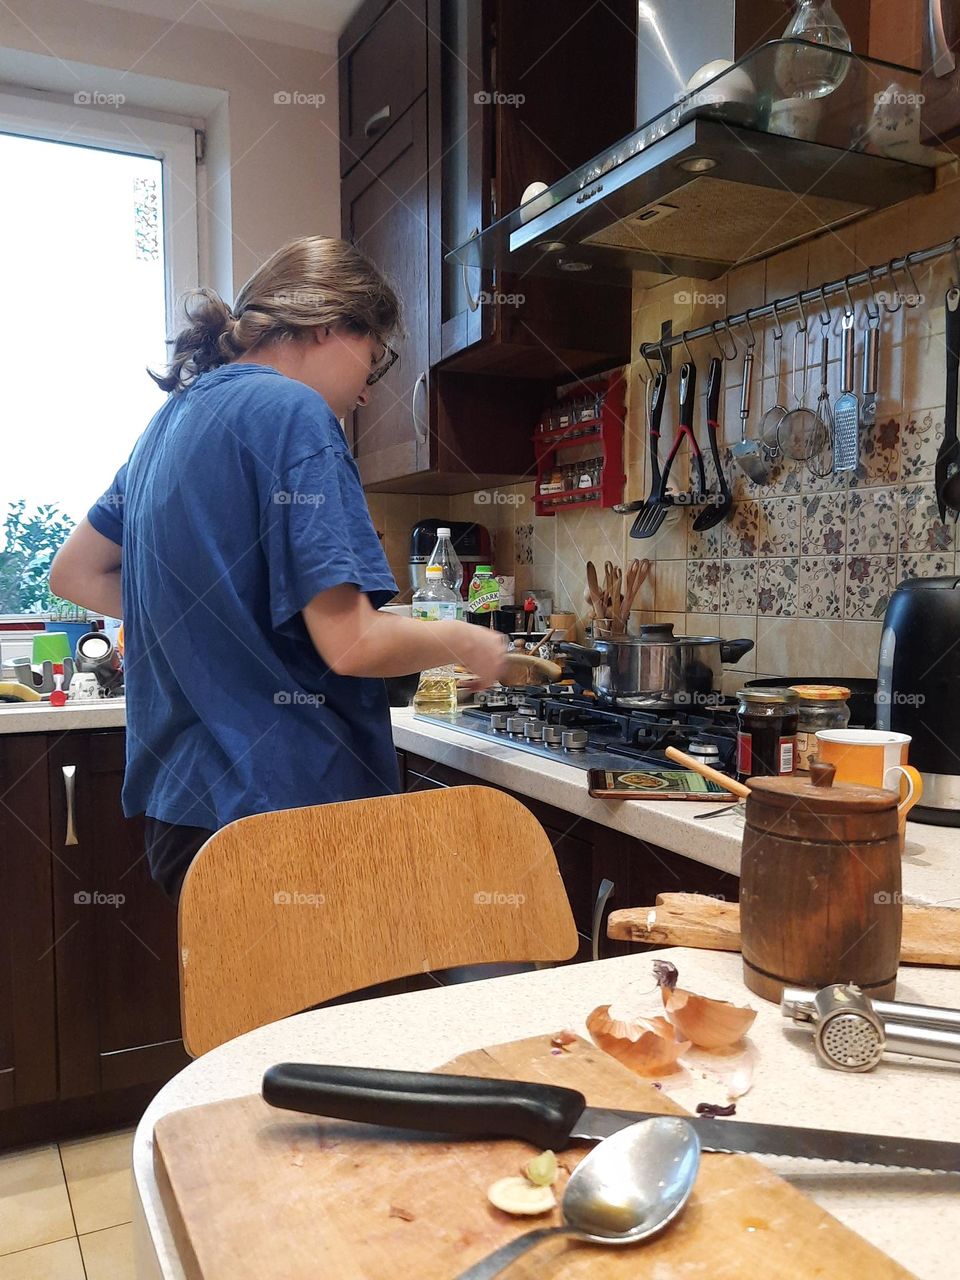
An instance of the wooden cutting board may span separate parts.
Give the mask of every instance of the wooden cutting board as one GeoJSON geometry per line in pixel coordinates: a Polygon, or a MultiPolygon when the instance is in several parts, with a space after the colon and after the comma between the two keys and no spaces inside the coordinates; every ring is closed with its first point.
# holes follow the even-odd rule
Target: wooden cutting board
{"type": "MultiPolygon", "coordinates": [[[[657,896],[655,907],[639,907],[610,912],[606,935],[611,939],[662,946],[669,945],[716,950],[741,951],[739,903],[723,901],[702,895],[665,893],[657,896]]],[[[903,905],[900,963],[927,966],[960,967],[960,909],[903,905]]]]}
{"type": "MultiPolygon", "coordinates": [[[[532,1149],[516,1141],[456,1141],[309,1117],[268,1107],[257,1095],[184,1109],[161,1118],[154,1130],[154,1169],[188,1280],[449,1280],[509,1239],[535,1227],[560,1222],[559,1210],[537,1218],[513,1219],[490,1206],[485,1189],[499,1177],[518,1172],[532,1149]]],[[[705,1153],[693,1194],[678,1222],[650,1242],[625,1249],[597,1247],[556,1239],[545,1242],[509,1268],[510,1280],[635,1277],[740,1280],[747,1276],[839,1280],[885,1280],[910,1274],[751,1157],[705,1153]]],[[[593,1105],[683,1114],[681,1107],[583,1040],[556,1055],[545,1036],[467,1053],[442,1069],[447,1072],[560,1083],[581,1090],[593,1105]]],[[[559,1157],[571,1170],[589,1148],[580,1147],[559,1157]]]]}

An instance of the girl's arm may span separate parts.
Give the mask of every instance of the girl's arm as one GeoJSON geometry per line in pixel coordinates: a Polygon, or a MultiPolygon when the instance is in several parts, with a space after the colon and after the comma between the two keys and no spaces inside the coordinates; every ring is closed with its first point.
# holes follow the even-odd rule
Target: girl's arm
{"type": "Polygon", "coordinates": [[[93,612],[120,619],[122,614],[120,575],[122,554],[121,546],[99,533],[84,517],[71,533],[54,558],[50,573],[50,587],[55,594],[93,612]]]}

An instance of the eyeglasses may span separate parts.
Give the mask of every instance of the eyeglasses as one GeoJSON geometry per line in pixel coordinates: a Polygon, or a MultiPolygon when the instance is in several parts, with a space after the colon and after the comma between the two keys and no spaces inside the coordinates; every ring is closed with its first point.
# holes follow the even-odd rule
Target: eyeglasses
{"type": "Polygon", "coordinates": [[[366,385],[371,386],[375,385],[393,366],[399,359],[399,353],[386,345],[383,355],[378,363],[366,379],[366,385]]]}

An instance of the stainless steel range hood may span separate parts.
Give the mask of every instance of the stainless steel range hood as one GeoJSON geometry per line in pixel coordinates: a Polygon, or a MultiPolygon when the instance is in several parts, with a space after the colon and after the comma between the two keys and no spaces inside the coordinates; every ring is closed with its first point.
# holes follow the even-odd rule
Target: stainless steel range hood
{"type": "Polygon", "coordinates": [[[774,41],[766,44],[447,256],[449,261],[521,274],[572,274],[575,278],[629,284],[638,271],[641,286],[679,275],[711,280],[735,265],[764,257],[822,232],[934,188],[934,167],[950,156],[919,144],[919,76],[912,70],[797,41],[774,41]],[[840,67],[834,91],[819,98],[783,97],[783,58],[828,56],[840,67]]]}

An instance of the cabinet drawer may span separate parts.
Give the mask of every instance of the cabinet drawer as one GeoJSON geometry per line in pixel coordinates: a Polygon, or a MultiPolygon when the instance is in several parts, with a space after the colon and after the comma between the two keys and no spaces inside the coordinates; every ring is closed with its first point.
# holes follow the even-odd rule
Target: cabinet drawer
{"type": "Polygon", "coordinates": [[[395,0],[372,25],[358,35],[349,28],[341,43],[341,173],[345,174],[427,88],[427,59],[426,0],[395,0]]]}

